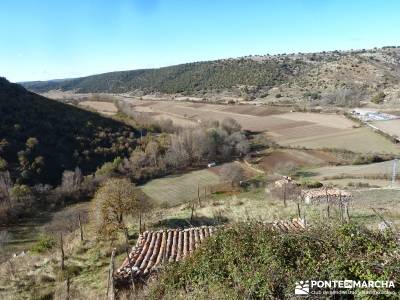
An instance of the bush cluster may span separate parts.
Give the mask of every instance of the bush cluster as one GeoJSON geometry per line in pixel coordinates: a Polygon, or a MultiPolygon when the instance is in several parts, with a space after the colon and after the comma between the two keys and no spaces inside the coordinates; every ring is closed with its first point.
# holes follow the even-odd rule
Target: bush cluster
{"type": "Polygon", "coordinates": [[[262,224],[255,223],[251,224],[240,224],[221,230],[207,241],[195,254],[181,264],[174,263],[167,266],[156,283],[151,286],[150,293],[154,298],[186,298],[211,297],[215,299],[289,299],[293,297],[296,280],[332,280],[336,279],[363,280],[394,280],[398,293],[400,273],[400,257],[396,237],[389,232],[376,232],[354,224],[347,224],[338,226],[328,225],[318,225],[302,233],[294,234],[279,233],[262,224]]]}

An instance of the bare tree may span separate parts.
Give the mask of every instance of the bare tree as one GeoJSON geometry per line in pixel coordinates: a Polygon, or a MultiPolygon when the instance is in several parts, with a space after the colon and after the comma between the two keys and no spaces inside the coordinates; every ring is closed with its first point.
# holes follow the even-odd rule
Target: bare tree
{"type": "Polygon", "coordinates": [[[244,140],[237,143],[235,148],[237,153],[241,156],[243,156],[247,154],[250,150],[250,146],[247,140],[244,140]]]}
{"type": "Polygon", "coordinates": [[[299,197],[301,197],[301,189],[295,183],[291,182],[284,182],[279,186],[275,186],[270,189],[271,194],[275,197],[282,200],[285,207],[287,206],[287,201],[296,201],[298,205],[298,214],[300,214],[299,197]]]}
{"type": "Polygon", "coordinates": [[[0,198],[2,202],[6,202],[7,203],[10,208],[11,206],[11,199],[10,195],[11,189],[13,185],[11,180],[10,173],[7,171],[3,171],[5,172],[0,172],[0,198]]]}
{"type": "Polygon", "coordinates": [[[157,166],[157,162],[159,154],[159,147],[158,143],[154,141],[150,141],[146,146],[145,153],[149,159],[149,160],[153,166],[157,166]]]}
{"type": "Polygon", "coordinates": [[[61,187],[63,191],[68,192],[73,192],[79,189],[80,186],[83,181],[83,176],[81,171],[77,166],[74,171],[69,171],[67,170],[63,172],[62,179],[61,187]]]}
{"type": "Polygon", "coordinates": [[[221,169],[221,175],[223,179],[231,183],[231,185],[238,185],[244,178],[244,173],[243,169],[237,164],[235,163],[231,163],[229,164],[225,164],[221,169]]]}
{"type": "Polygon", "coordinates": [[[330,105],[334,105],[344,107],[352,107],[359,106],[360,102],[360,93],[357,91],[353,89],[347,88],[340,88],[336,90],[335,90],[329,94],[324,98],[324,103],[330,105]]]}
{"type": "Polygon", "coordinates": [[[232,134],[232,133],[241,131],[241,126],[239,123],[239,122],[234,119],[230,118],[227,118],[223,120],[221,124],[221,128],[225,130],[228,134],[232,134]]]}
{"type": "Polygon", "coordinates": [[[8,243],[10,239],[10,235],[7,230],[3,230],[1,231],[0,232],[0,255],[2,255],[2,251],[4,248],[3,246],[8,243]]]}

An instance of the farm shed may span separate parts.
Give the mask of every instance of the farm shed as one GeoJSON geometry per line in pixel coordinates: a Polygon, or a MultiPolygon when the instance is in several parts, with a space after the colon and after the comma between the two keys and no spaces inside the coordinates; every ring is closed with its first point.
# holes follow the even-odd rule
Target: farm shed
{"type": "MultiPolygon", "coordinates": [[[[157,271],[163,262],[168,262],[181,261],[191,254],[207,238],[213,235],[220,227],[206,226],[183,229],[173,229],[154,231],[147,231],[141,234],[129,255],[130,259],[126,258],[125,260],[115,273],[114,278],[116,286],[121,287],[128,286],[131,279],[131,270],[133,273],[134,282],[142,283],[153,273],[157,271]]],[[[306,226],[305,222],[300,219],[295,219],[289,222],[281,221],[266,224],[266,226],[271,226],[272,229],[282,232],[297,232],[303,230],[306,226]]]]}
{"type": "Polygon", "coordinates": [[[348,201],[352,196],[350,192],[344,190],[336,189],[318,189],[316,190],[302,190],[301,195],[302,198],[306,204],[318,203],[323,202],[327,202],[325,201],[331,202],[348,201]]]}
{"type": "Polygon", "coordinates": [[[286,185],[293,185],[297,186],[296,180],[295,182],[291,177],[287,176],[283,176],[283,178],[274,182],[275,187],[280,188],[284,187],[286,185]]]}

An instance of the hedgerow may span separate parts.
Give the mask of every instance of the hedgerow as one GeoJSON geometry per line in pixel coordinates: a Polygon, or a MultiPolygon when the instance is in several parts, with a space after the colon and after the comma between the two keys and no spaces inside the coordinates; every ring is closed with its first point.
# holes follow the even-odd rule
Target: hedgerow
{"type": "Polygon", "coordinates": [[[168,299],[174,298],[251,299],[277,299],[292,298],[294,294],[295,282],[302,280],[394,280],[398,293],[400,282],[400,256],[396,236],[390,232],[377,232],[355,224],[336,225],[318,225],[301,233],[281,233],[273,231],[263,224],[255,223],[251,224],[238,224],[222,230],[210,239],[192,256],[182,263],[169,264],[161,273],[158,279],[151,284],[149,290],[150,297],[168,299]]]}

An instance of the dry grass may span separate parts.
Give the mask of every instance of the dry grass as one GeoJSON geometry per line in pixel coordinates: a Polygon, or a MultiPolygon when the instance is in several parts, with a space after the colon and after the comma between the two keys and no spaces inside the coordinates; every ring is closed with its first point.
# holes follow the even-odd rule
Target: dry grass
{"type": "Polygon", "coordinates": [[[395,119],[397,120],[380,121],[374,122],[371,123],[375,126],[384,132],[394,136],[400,137],[400,119],[395,119]]]}
{"type": "Polygon", "coordinates": [[[391,141],[367,128],[358,128],[356,129],[341,130],[335,133],[318,135],[318,131],[311,135],[286,139],[282,138],[278,140],[278,143],[287,146],[293,146],[309,148],[313,149],[328,148],[344,149],[361,153],[375,153],[400,154],[400,146],[392,143],[391,141]]]}
{"type": "Polygon", "coordinates": [[[211,170],[205,169],[206,170],[194,171],[180,175],[175,175],[153,180],[142,186],[142,190],[158,204],[158,205],[171,206],[190,201],[197,197],[197,187],[200,186],[202,191],[203,191],[205,187],[209,188],[214,185],[219,183],[220,179],[216,172],[212,172],[211,170]]]}
{"type": "Polygon", "coordinates": [[[113,102],[91,101],[83,101],[78,104],[81,106],[90,108],[104,114],[113,115],[117,113],[118,112],[118,108],[116,106],[113,102]]]}
{"type": "MultiPolygon", "coordinates": [[[[393,161],[387,161],[383,162],[362,165],[333,166],[310,169],[309,172],[313,173],[316,179],[322,179],[325,177],[339,177],[337,176],[348,177],[385,176],[391,177],[393,165],[393,161]]],[[[400,173],[400,166],[398,166],[398,170],[400,173]]]]}
{"type": "MultiPolygon", "coordinates": [[[[40,254],[28,251],[24,256],[16,257],[0,265],[0,299],[67,299],[67,288],[66,279],[68,273],[70,278],[70,299],[103,299],[105,295],[106,290],[109,259],[111,252],[110,242],[97,242],[95,234],[91,225],[85,226],[85,241],[81,242],[77,231],[64,236],[65,266],[65,270],[63,273],[60,268],[60,251],[57,245],[52,249],[40,254]]],[[[122,262],[125,256],[123,238],[113,243],[117,250],[116,267],[122,262]]]]}
{"type": "MultiPolygon", "coordinates": [[[[218,218],[222,219],[228,222],[233,222],[251,220],[257,220],[269,222],[279,220],[286,220],[297,217],[297,206],[295,202],[291,201],[287,201],[287,207],[284,207],[283,201],[273,197],[263,189],[257,189],[246,192],[233,194],[216,194],[209,196],[207,202],[203,202],[201,207],[196,206],[195,215],[199,220],[206,220],[218,218]]],[[[383,217],[389,221],[393,221],[395,225],[400,226],[400,208],[397,203],[400,196],[400,190],[378,189],[373,190],[369,189],[353,190],[354,200],[350,207],[350,214],[352,219],[376,229],[381,220],[373,211],[372,207],[379,211],[383,217]]],[[[175,207],[166,209],[157,213],[157,219],[154,219],[154,224],[168,224],[168,220],[178,222],[178,220],[189,220],[191,211],[189,205],[182,205],[175,207]]],[[[310,222],[319,222],[325,218],[326,204],[314,205],[301,204],[301,213],[310,222]]],[[[332,218],[338,220],[339,216],[339,209],[331,206],[332,218]]]]}

